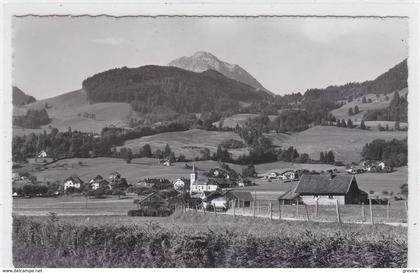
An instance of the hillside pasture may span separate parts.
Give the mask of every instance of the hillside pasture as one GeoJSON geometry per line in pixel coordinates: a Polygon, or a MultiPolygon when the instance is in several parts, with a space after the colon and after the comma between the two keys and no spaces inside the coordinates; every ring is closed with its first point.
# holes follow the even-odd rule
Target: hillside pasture
{"type": "MultiPolygon", "coordinates": [[[[236,125],[243,126],[248,119],[257,117],[259,115],[257,114],[236,114],[229,117],[224,118],[220,121],[214,122],[213,125],[217,127],[218,127],[220,122],[222,122],[222,127],[225,128],[236,128],[236,125]]],[[[270,120],[274,120],[276,117],[276,115],[269,115],[270,120]]]]}
{"type": "MultiPolygon", "coordinates": [[[[132,149],[134,153],[137,153],[142,146],[149,143],[154,153],[157,149],[164,150],[166,144],[168,144],[177,157],[181,154],[185,155],[187,159],[193,159],[196,157],[201,157],[202,155],[201,151],[207,147],[211,153],[215,153],[219,144],[226,140],[232,139],[242,141],[238,134],[231,132],[208,131],[196,129],[179,132],[171,132],[142,137],[137,139],[129,140],[125,142],[124,146],[117,148],[119,149],[123,147],[132,149]]],[[[240,149],[230,149],[229,152],[232,153],[233,157],[237,157],[240,155],[249,153],[248,148],[242,148],[240,149]]]]}
{"type": "Polygon", "coordinates": [[[47,105],[47,111],[49,116],[52,120],[50,124],[44,126],[40,129],[28,129],[14,128],[13,130],[15,135],[21,135],[33,132],[37,133],[52,127],[56,128],[60,131],[65,131],[70,127],[74,130],[86,132],[100,133],[103,128],[112,125],[119,127],[123,127],[128,126],[128,121],[133,118],[139,118],[139,114],[132,109],[129,103],[101,103],[89,104],[85,90],[79,90],[51,98],[42,100],[20,107],[14,107],[13,112],[13,116],[24,115],[28,109],[44,109],[47,105]],[[94,118],[85,117],[88,115],[94,115],[94,118]]]}
{"type": "Polygon", "coordinates": [[[274,145],[277,145],[286,148],[293,146],[300,153],[307,153],[311,159],[319,160],[320,156],[320,152],[332,150],[336,161],[343,161],[348,163],[355,162],[359,162],[362,158],[360,154],[364,145],[376,139],[392,140],[394,138],[402,140],[407,137],[407,132],[403,131],[373,131],[356,129],[344,128],[332,126],[315,126],[304,131],[296,133],[286,134],[270,134],[268,135],[274,145]]]}
{"type": "MultiPolygon", "coordinates": [[[[346,120],[350,118],[354,122],[360,122],[365,114],[368,110],[373,110],[382,109],[388,107],[393,97],[393,93],[388,93],[388,100],[385,99],[386,95],[380,93],[378,98],[375,94],[365,94],[366,100],[372,99],[372,103],[362,103],[362,97],[358,97],[347,103],[339,108],[332,111],[331,112],[336,118],[341,120],[344,119],[346,120]],[[349,108],[353,108],[353,111],[356,104],[360,111],[359,113],[351,116],[348,114],[349,108]]],[[[407,88],[401,89],[403,90],[398,91],[400,96],[404,96],[407,92],[407,88]]]]}

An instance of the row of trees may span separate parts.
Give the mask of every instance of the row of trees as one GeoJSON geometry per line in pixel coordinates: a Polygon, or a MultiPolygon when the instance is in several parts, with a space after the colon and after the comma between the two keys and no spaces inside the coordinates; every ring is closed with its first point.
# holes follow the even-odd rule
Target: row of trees
{"type": "Polygon", "coordinates": [[[46,109],[37,110],[33,109],[28,109],[25,115],[21,116],[15,116],[13,119],[13,125],[18,126],[25,128],[32,129],[38,129],[41,127],[40,126],[49,124],[51,121],[46,110],[46,109]]]}
{"type": "Polygon", "coordinates": [[[386,141],[382,139],[375,139],[375,140],[365,145],[362,150],[361,154],[364,160],[371,160],[384,161],[387,166],[393,167],[397,167],[407,165],[407,154],[408,150],[407,143],[407,139],[401,140],[394,139],[389,141],[386,141]]]}

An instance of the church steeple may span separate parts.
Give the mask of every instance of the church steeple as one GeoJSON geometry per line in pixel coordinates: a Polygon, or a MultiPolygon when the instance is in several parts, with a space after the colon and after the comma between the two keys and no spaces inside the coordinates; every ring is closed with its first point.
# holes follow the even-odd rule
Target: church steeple
{"type": "Polygon", "coordinates": [[[192,173],[190,173],[190,193],[191,191],[193,187],[192,187],[197,180],[197,172],[195,170],[195,162],[193,162],[192,173]]]}

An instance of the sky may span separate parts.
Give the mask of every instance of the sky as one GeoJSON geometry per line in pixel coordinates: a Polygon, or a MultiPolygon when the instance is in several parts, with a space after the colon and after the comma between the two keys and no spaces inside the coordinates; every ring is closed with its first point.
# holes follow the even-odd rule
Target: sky
{"type": "Polygon", "coordinates": [[[408,57],[408,20],[404,18],[270,17],[127,17],[121,18],[105,17],[39,17],[14,17],[12,24],[13,72],[13,84],[37,99],[41,99],[80,89],[83,80],[99,72],[118,67],[137,67],[150,64],[165,65],[174,59],[184,56],[190,56],[199,51],[208,51],[223,61],[239,65],[250,73],[267,89],[277,94],[285,94],[295,92],[304,92],[310,88],[323,88],[328,86],[373,79],[408,57]]]}

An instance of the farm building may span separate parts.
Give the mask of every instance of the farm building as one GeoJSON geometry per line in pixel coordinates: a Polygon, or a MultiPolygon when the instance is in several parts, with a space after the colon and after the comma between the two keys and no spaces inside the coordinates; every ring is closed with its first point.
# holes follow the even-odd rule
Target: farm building
{"type": "Polygon", "coordinates": [[[89,184],[92,189],[95,190],[101,187],[110,189],[110,182],[106,181],[101,175],[97,175],[97,176],[89,181],[89,184]]]}
{"type": "Polygon", "coordinates": [[[226,193],[226,197],[227,197],[229,201],[233,201],[234,204],[235,200],[237,205],[239,207],[250,207],[253,200],[253,197],[251,193],[250,192],[240,191],[229,191],[226,193]]]}
{"type": "Polygon", "coordinates": [[[147,195],[138,198],[140,199],[134,199],[134,203],[143,208],[149,208],[153,209],[161,207],[167,207],[169,206],[169,202],[157,192],[154,192],[147,195]]]}
{"type": "Polygon", "coordinates": [[[356,179],[354,175],[339,175],[329,174],[327,175],[303,175],[300,180],[294,192],[300,195],[299,196],[304,204],[314,204],[318,201],[318,204],[331,204],[336,202],[337,199],[340,204],[358,204],[366,201],[368,196],[365,192],[361,191],[358,187],[356,179]]]}
{"type": "Polygon", "coordinates": [[[66,189],[73,187],[71,188],[81,189],[83,186],[83,181],[76,175],[74,174],[64,180],[64,190],[68,190],[66,189]]]}
{"type": "Polygon", "coordinates": [[[286,204],[296,204],[296,202],[301,202],[301,198],[300,198],[298,193],[295,192],[295,189],[291,189],[287,191],[278,198],[279,202],[286,204]]]}
{"type": "Polygon", "coordinates": [[[280,175],[281,179],[286,180],[293,180],[297,178],[297,175],[295,171],[293,170],[289,170],[282,172],[280,175]]]}
{"type": "Polygon", "coordinates": [[[116,180],[120,178],[121,178],[121,176],[119,172],[115,171],[111,173],[110,172],[109,178],[113,183],[114,181],[115,180],[116,180]]]}

